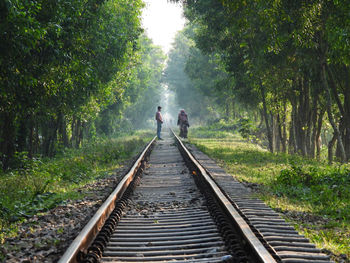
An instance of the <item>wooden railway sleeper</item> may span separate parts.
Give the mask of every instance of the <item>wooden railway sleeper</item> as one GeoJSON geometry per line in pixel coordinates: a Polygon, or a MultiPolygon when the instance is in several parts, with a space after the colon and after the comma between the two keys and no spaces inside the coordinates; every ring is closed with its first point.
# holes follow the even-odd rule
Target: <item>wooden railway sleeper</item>
{"type": "Polygon", "coordinates": [[[138,173],[135,178],[130,184],[123,195],[120,200],[117,201],[114,209],[110,216],[106,221],[104,225],[92,244],[88,249],[86,255],[80,255],[78,261],[85,263],[95,263],[99,262],[105,248],[110,240],[110,239],[122,216],[122,210],[127,206],[127,201],[140,181],[140,173],[138,173]]]}
{"type": "MultiPolygon", "coordinates": [[[[225,246],[228,251],[232,256],[232,257],[226,259],[225,262],[248,262],[248,258],[243,248],[241,243],[238,239],[238,235],[236,234],[234,229],[228,221],[226,216],[222,210],[221,212],[220,206],[207,188],[207,187],[196,175],[194,177],[195,182],[200,190],[204,196],[206,200],[209,212],[213,218],[216,225],[220,233],[224,240],[225,246]]],[[[195,173],[191,173],[194,175],[195,173]]]]}
{"type": "MultiPolygon", "coordinates": [[[[224,237],[225,243],[229,252],[233,254],[241,260],[240,262],[244,262],[249,260],[248,259],[245,251],[243,251],[242,246],[236,245],[240,243],[237,239],[237,235],[233,234],[233,230],[231,225],[227,222],[226,216],[225,216],[221,213],[217,213],[217,216],[214,216],[215,219],[214,219],[218,226],[223,237],[224,237]]],[[[218,206],[217,204],[213,205],[213,210],[218,210],[218,206]]],[[[210,200],[214,203],[213,199],[209,194],[208,199],[209,200],[210,200]]]]}
{"type": "Polygon", "coordinates": [[[226,194],[224,190],[219,186],[217,187],[219,187],[230,202],[236,209],[240,215],[247,223],[251,229],[252,231],[259,240],[267,250],[273,257],[277,262],[281,262],[281,258],[276,254],[276,252],[266,241],[259,230],[252,224],[251,224],[249,219],[246,215],[246,214],[242,212],[238,204],[232,200],[230,196],[226,194]]]}
{"type": "MultiPolygon", "coordinates": [[[[262,244],[265,248],[277,262],[282,262],[281,258],[277,254],[275,250],[269,245],[261,234],[249,221],[248,217],[242,212],[240,208],[224,190],[218,185],[218,187],[244,220],[250,227],[252,231],[262,244]]],[[[206,191],[202,191],[202,189],[206,189],[206,185],[196,175],[201,173],[198,169],[186,156],[185,150],[181,146],[177,140],[178,148],[184,159],[186,164],[190,171],[191,171],[194,178],[195,182],[200,190],[204,195],[207,201],[210,200],[211,194],[206,193],[206,191]]],[[[217,223],[218,220],[214,214],[213,216],[214,220],[217,224],[219,229],[220,229],[221,222],[217,223]]],[[[213,179],[209,172],[203,167],[203,169],[207,171],[210,178],[213,179]]],[[[227,247],[231,253],[229,241],[228,242],[227,247]]],[[[262,203],[258,198],[255,202],[262,203]]],[[[253,200],[249,199],[247,200],[251,202],[253,200]]],[[[211,214],[211,209],[209,209],[209,210],[211,214]]],[[[247,256],[246,259],[247,261],[247,256]]]]}
{"type": "Polygon", "coordinates": [[[218,210],[219,206],[214,199],[207,189],[206,185],[200,180],[198,176],[194,176],[199,172],[195,166],[189,161],[185,157],[181,148],[179,149],[183,156],[188,167],[192,172],[195,182],[200,190],[203,194],[207,202],[207,204],[210,213],[213,218],[215,223],[224,239],[225,245],[229,253],[231,253],[234,257],[230,258],[225,262],[248,262],[248,258],[245,252],[241,246],[245,244],[240,244],[237,238],[237,234],[235,234],[232,226],[227,222],[226,217],[223,212],[218,210]],[[223,232],[223,225],[227,226],[223,232]]]}

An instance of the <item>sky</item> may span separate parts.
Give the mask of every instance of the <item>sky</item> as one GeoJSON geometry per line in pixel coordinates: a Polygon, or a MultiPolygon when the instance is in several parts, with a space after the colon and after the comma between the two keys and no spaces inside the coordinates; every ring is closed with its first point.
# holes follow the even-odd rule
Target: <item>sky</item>
{"type": "Polygon", "coordinates": [[[163,51],[167,54],[171,48],[171,43],[173,42],[176,32],[184,28],[185,19],[182,14],[182,9],[181,5],[168,2],[168,0],[144,0],[146,6],[143,11],[142,18],[142,23],[147,35],[152,39],[154,44],[162,47],[163,51]]]}

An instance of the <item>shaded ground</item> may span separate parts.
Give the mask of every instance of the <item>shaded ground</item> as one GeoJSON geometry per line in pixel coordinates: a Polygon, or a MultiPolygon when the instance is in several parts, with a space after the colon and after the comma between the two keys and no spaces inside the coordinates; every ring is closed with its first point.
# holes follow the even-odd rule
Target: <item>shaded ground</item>
{"type": "Polygon", "coordinates": [[[68,200],[66,204],[57,207],[41,215],[34,216],[19,226],[19,235],[15,238],[6,240],[4,245],[0,248],[2,254],[7,255],[6,259],[2,262],[56,262],[68,247],[76,236],[97,210],[101,204],[109,195],[113,190],[121,178],[128,170],[133,160],[125,161],[123,166],[107,177],[96,180],[95,182],[78,189],[85,197],[79,200],[68,200]]]}

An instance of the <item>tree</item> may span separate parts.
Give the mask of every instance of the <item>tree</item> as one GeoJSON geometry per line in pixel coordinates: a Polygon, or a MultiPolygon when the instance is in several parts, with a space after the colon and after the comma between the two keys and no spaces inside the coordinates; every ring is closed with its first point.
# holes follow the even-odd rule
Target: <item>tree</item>
{"type": "Polygon", "coordinates": [[[3,168],[7,168],[15,151],[28,151],[30,156],[38,152],[50,156],[54,154],[58,142],[68,146],[69,133],[74,146],[79,146],[88,120],[95,117],[100,108],[115,101],[116,94],[122,94],[124,90],[111,84],[121,83],[130,70],[126,67],[132,64],[136,42],[141,32],[140,14],[143,4],[141,0],[130,2],[125,0],[59,1],[15,1],[1,0],[0,31],[2,35],[0,59],[0,124],[1,128],[0,141],[1,160],[3,168]]]}
{"type": "Polygon", "coordinates": [[[268,138],[270,151],[281,150],[286,151],[287,136],[289,136],[289,151],[315,157],[315,147],[319,156],[319,139],[325,111],[334,133],[329,145],[330,162],[333,158],[332,147],[337,142],[336,156],[343,161],[349,159],[350,141],[347,111],[348,107],[349,89],[347,88],[349,75],[348,66],[348,45],[345,44],[349,34],[349,3],[345,1],[326,1],[322,0],[293,2],[289,1],[216,1],[212,0],[194,1],[184,1],[185,13],[191,24],[196,26],[195,34],[193,38],[196,46],[207,55],[217,54],[227,71],[233,77],[233,95],[244,103],[244,98],[256,98],[252,100],[246,100],[245,106],[259,109],[262,113],[268,138]],[[289,121],[289,128],[285,125],[289,121]]]}
{"type": "MultiPolygon", "coordinates": [[[[211,108],[206,106],[209,104],[213,105],[209,96],[205,92],[201,92],[202,86],[198,82],[196,83],[190,78],[186,72],[186,67],[187,59],[191,54],[191,47],[192,43],[190,39],[186,37],[186,30],[180,32],[176,35],[173,47],[169,54],[169,58],[167,64],[164,74],[164,82],[168,85],[169,89],[175,92],[176,96],[176,102],[178,106],[177,111],[181,108],[185,109],[191,119],[204,120],[209,118],[215,112],[214,108],[212,114],[210,112],[211,108]]],[[[177,112],[174,112],[174,116],[177,116],[177,112]]]]}

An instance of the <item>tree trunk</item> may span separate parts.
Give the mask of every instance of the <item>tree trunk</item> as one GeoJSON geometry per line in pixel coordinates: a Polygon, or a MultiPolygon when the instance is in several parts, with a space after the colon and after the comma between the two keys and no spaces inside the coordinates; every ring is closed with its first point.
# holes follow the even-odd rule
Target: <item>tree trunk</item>
{"type": "Polygon", "coordinates": [[[317,126],[315,139],[316,145],[316,156],[317,160],[320,160],[321,146],[322,142],[321,137],[321,133],[323,121],[323,117],[325,113],[325,109],[323,108],[322,108],[318,116],[317,126]]]}
{"type": "Polygon", "coordinates": [[[294,82],[297,90],[299,94],[298,96],[294,95],[291,99],[293,114],[294,135],[295,145],[295,152],[305,157],[307,153],[306,144],[306,128],[307,124],[306,123],[307,115],[306,96],[308,96],[306,91],[306,87],[307,83],[306,84],[305,78],[300,78],[294,82]]]}
{"type": "Polygon", "coordinates": [[[341,115],[344,116],[345,114],[345,112],[342,104],[338,95],[336,84],[333,77],[333,73],[331,69],[326,65],[325,65],[327,73],[328,73],[329,81],[329,86],[332,92],[334,98],[339,110],[341,115]]]}
{"type": "Polygon", "coordinates": [[[346,157],[346,161],[350,160],[350,76],[350,72],[348,67],[344,66],[345,78],[344,98],[344,109],[345,113],[344,114],[344,118],[346,122],[346,126],[344,142],[345,146],[346,157]]]}
{"type": "Polygon", "coordinates": [[[42,146],[42,153],[44,156],[48,156],[49,155],[50,139],[51,139],[50,134],[50,128],[51,121],[47,122],[49,123],[44,123],[42,127],[42,135],[43,139],[42,146]]]}
{"type": "Polygon", "coordinates": [[[0,143],[1,161],[3,170],[5,170],[9,168],[10,162],[13,157],[13,155],[15,151],[15,118],[14,114],[5,112],[7,113],[2,113],[2,131],[0,143]]]}
{"type": "Polygon", "coordinates": [[[305,81],[304,86],[304,110],[303,127],[305,132],[304,133],[304,147],[305,155],[309,155],[310,150],[311,146],[311,116],[312,114],[310,108],[310,81],[305,81]]]}
{"type": "Polygon", "coordinates": [[[61,114],[60,112],[59,117],[59,126],[58,130],[60,139],[61,142],[64,147],[68,147],[69,146],[69,142],[66,127],[66,122],[65,117],[62,112],[61,114]]]}
{"type": "Polygon", "coordinates": [[[288,151],[289,154],[294,154],[298,152],[298,149],[296,137],[296,103],[294,98],[291,99],[292,109],[291,116],[290,133],[288,151]]]}
{"type": "Polygon", "coordinates": [[[286,124],[287,110],[287,104],[285,100],[283,107],[283,111],[282,124],[282,135],[283,139],[282,144],[282,150],[285,154],[287,151],[287,128],[286,124]]]}
{"type": "Polygon", "coordinates": [[[295,154],[295,148],[294,131],[293,120],[291,120],[290,125],[289,133],[288,148],[288,153],[291,154],[295,154]]]}
{"type": "Polygon", "coordinates": [[[71,147],[74,147],[75,145],[75,137],[76,131],[75,133],[76,119],[74,115],[72,120],[71,127],[71,136],[70,141],[71,147]]]}
{"type": "Polygon", "coordinates": [[[312,105],[311,115],[310,120],[310,129],[309,127],[310,133],[312,129],[312,133],[310,139],[310,147],[308,153],[311,158],[314,158],[315,156],[315,150],[317,142],[316,143],[317,125],[317,121],[318,103],[318,95],[317,91],[315,95],[314,93],[314,99],[312,105]]]}
{"type": "Polygon", "coordinates": [[[307,147],[308,143],[308,131],[309,107],[310,109],[309,102],[309,83],[306,78],[306,76],[305,76],[300,80],[299,89],[299,107],[297,113],[297,119],[298,123],[297,128],[297,137],[298,147],[302,156],[306,156],[308,151],[307,147]]]}
{"type": "Polygon", "coordinates": [[[282,126],[280,118],[280,114],[278,112],[277,117],[278,134],[280,143],[282,147],[282,152],[283,150],[283,140],[282,129],[281,125],[282,126]]]}
{"type": "Polygon", "coordinates": [[[34,140],[34,126],[33,117],[31,116],[29,120],[29,129],[28,146],[28,158],[32,159],[33,158],[34,148],[33,142],[34,140]]]}
{"type": "Polygon", "coordinates": [[[260,122],[257,127],[259,128],[257,129],[261,129],[263,126],[264,121],[264,117],[263,110],[259,110],[261,120],[260,118],[260,122]]]}
{"type": "Polygon", "coordinates": [[[321,69],[322,80],[324,88],[325,88],[327,100],[327,110],[328,118],[331,124],[334,131],[334,133],[337,137],[341,154],[341,162],[345,162],[346,158],[346,156],[345,151],[340,132],[334,120],[332,112],[331,92],[330,91],[326,77],[326,74],[325,63],[323,63],[321,69]]]}
{"type": "Polygon", "coordinates": [[[61,125],[61,131],[63,143],[64,147],[69,147],[69,141],[67,131],[66,122],[65,118],[64,118],[61,125]]]}
{"type": "Polygon", "coordinates": [[[20,119],[19,124],[19,128],[17,134],[17,151],[21,152],[26,150],[26,144],[28,133],[28,118],[27,116],[25,117],[20,119]]]}
{"type": "Polygon", "coordinates": [[[56,147],[57,139],[58,135],[57,134],[59,127],[59,119],[57,119],[57,120],[53,122],[53,129],[51,133],[50,148],[49,156],[52,157],[56,154],[56,147]]]}
{"type": "Polygon", "coordinates": [[[261,85],[261,92],[263,104],[263,111],[265,122],[266,127],[267,131],[268,143],[269,151],[272,152],[273,152],[274,148],[273,143],[273,137],[271,129],[269,122],[269,120],[267,110],[266,99],[265,94],[265,90],[264,86],[261,85]]]}
{"type": "Polygon", "coordinates": [[[40,149],[40,143],[41,145],[39,134],[39,127],[37,123],[33,124],[35,125],[34,128],[35,126],[34,135],[34,147],[33,152],[34,154],[39,153],[40,149]]]}
{"type": "Polygon", "coordinates": [[[334,145],[337,139],[337,136],[334,132],[332,139],[329,141],[328,146],[328,160],[329,164],[332,164],[333,162],[333,151],[334,145]]]}
{"type": "Polygon", "coordinates": [[[86,122],[81,122],[81,127],[79,137],[79,145],[82,144],[83,144],[84,134],[85,132],[86,134],[86,126],[87,128],[86,122]]]}
{"type": "Polygon", "coordinates": [[[51,119],[44,123],[43,132],[43,152],[44,156],[52,157],[55,153],[55,146],[57,138],[58,122],[58,120],[53,120],[51,119]]]}
{"type": "Polygon", "coordinates": [[[76,127],[75,134],[75,147],[78,148],[80,147],[80,143],[81,135],[80,136],[81,130],[81,120],[79,119],[77,119],[75,127],[76,127]]]}
{"type": "Polygon", "coordinates": [[[286,131],[285,118],[286,110],[286,106],[284,103],[284,111],[283,116],[281,121],[281,119],[280,114],[277,114],[278,132],[280,140],[282,151],[284,153],[286,153],[286,131]]]}
{"type": "Polygon", "coordinates": [[[277,120],[276,116],[272,113],[270,113],[270,117],[272,126],[272,131],[273,145],[274,147],[273,152],[279,152],[280,147],[279,143],[278,128],[277,120]]]}
{"type": "MultiPolygon", "coordinates": [[[[346,127],[345,126],[345,122],[344,118],[341,118],[339,124],[338,128],[340,135],[340,137],[342,138],[342,142],[344,146],[345,131],[346,127]]],[[[335,154],[338,159],[341,160],[342,156],[341,149],[341,147],[339,143],[337,143],[336,152],[335,154]]],[[[345,151],[345,146],[344,149],[345,151]]]]}
{"type": "Polygon", "coordinates": [[[295,112],[294,125],[295,133],[294,133],[296,145],[296,152],[297,154],[301,154],[302,152],[302,140],[303,134],[301,119],[301,115],[303,110],[302,107],[303,106],[302,99],[302,85],[300,80],[297,80],[296,82],[296,86],[299,91],[299,100],[296,96],[294,99],[295,99],[294,108],[295,106],[295,112]]]}
{"type": "MultiPolygon", "coordinates": [[[[342,142],[344,146],[345,154],[345,161],[349,160],[350,156],[350,118],[349,103],[350,91],[348,90],[349,80],[348,71],[344,67],[345,77],[345,85],[346,87],[342,89],[344,94],[344,107],[338,95],[337,85],[335,80],[333,71],[330,67],[326,65],[326,70],[328,74],[329,80],[329,85],[330,89],[338,107],[341,117],[342,128],[340,134],[342,138],[342,142]]],[[[337,156],[341,157],[341,145],[338,143],[337,156]]],[[[340,81],[338,81],[338,87],[342,86],[340,81]]]]}

